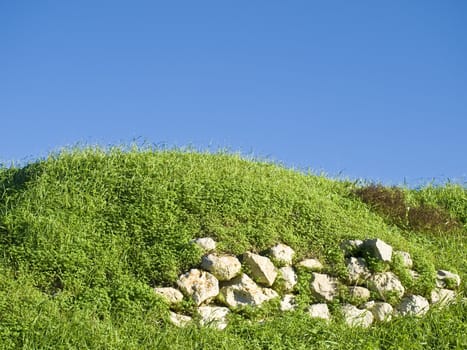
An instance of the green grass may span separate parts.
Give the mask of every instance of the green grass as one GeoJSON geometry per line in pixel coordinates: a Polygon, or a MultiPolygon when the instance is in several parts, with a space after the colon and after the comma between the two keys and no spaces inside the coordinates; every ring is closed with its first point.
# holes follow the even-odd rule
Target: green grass
{"type": "MultiPolygon", "coordinates": [[[[330,273],[342,277],[344,266],[338,244],[342,239],[377,237],[399,249],[410,251],[422,278],[411,286],[412,291],[426,295],[432,287],[434,269],[443,268],[460,274],[464,291],[467,278],[466,250],[467,214],[467,190],[460,185],[430,186],[416,190],[403,189],[407,202],[413,205],[427,205],[445,210],[462,225],[449,232],[432,232],[394,225],[355,195],[356,183],[297,172],[278,165],[225,153],[209,154],[179,150],[123,149],[117,147],[107,150],[96,148],[66,150],[22,167],[0,167],[0,347],[32,349],[267,349],[444,349],[467,348],[466,303],[459,303],[442,310],[434,309],[423,319],[403,318],[365,330],[348,328],[339,319],[328,324],[308,318],[302,310],[281,315],[271,306],[259,311],[232,316],[231,325],[222,333],[199,327],[176,328],[167,321],[168,306],[151,291],[155,285],[172,286],[179,274],[198,264],[202,253],[188,242],[193,238],[207,236],[215,238],[221,251],[238,254],[248,250],[260,252],[279,241],[289,245],[297,251],[297,258],[316,257],[326,263],[330,273]],[[253,321],[256,317],[266,318],[262,324],[253,321]]],[[[188,303],[183,306],[188,313],[193,307],[188,303]]]]}

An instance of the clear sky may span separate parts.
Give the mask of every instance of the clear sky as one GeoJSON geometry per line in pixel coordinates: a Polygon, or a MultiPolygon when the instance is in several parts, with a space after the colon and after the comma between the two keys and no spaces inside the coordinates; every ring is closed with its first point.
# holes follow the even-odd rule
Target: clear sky
{"type": "Polygon", "coordinates": [[[6,163],[35,159],[61,147],[81,142],[102,145],[128,143],[135,139],[175,146],[191,145],[203,149],[225,148],[274,160],[292,167],[398,184],[405,180],[413,183],[434,178],[467,179],[467,0],[384,0],[228,1],[137,1],[98,0],[62,1],[0,1],[0,161],[6,163]]]}

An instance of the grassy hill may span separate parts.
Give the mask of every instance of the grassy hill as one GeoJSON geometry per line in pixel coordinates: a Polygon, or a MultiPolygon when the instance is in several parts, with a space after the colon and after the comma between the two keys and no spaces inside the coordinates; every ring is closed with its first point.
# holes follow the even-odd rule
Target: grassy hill
{"type": "MultiPolygon", "coordinates": [[[[172,286],[180,273],[199,264],[202,252],[190,242],[193,238],[209,236],[217,240],[220,251],[238,254],[248,250],[259,252],[279,242],[290,245],[297,253],[297,258],[314,256],[329,265],[331,274],[341,277],[345,272],[344,259],[338,243],[345,239],[379,237],[397,249],[409,251],[422,278],[410,285],[411,291],[427,296],[433,285],[435,269],[441,268],[458,273],[462,277],[461,294],[467,279],[467,189],[459,185],[429,186],[417,190],[357,184],[299,172],[266,162],[248,160],[233,154],[207,154],[172,150],[110,149],[89,148],[63,151],[23,167],[0,168],[0,347],[32,349],[191,349],[326,349],[425,349],[462,348],[467,346],[466,303],[458,303],[442,310],[434,308],[422,319],[405,317],[367,329],[349,328],[338,320],[329,324],[309,318],[303,310],[281,314],[271,305],[258,310],[247,310],[232,317],[229,327],[223,333],[199,327],[176,328],[167,321],[169,307],[151,290],[156,286],[172,286]],[[263,323],[253,322],[261,317],[263,323]]],[[[180,307],[188,314],[194,307],[187,302],[180,307]]]]}

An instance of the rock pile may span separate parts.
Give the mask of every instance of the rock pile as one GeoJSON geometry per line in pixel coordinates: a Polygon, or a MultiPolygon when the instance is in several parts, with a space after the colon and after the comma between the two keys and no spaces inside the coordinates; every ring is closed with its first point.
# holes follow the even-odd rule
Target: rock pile
{"type": "MultiPolygon", "coordinates": [[[[327,304],[338,298],[342,303],[340,311],[346,323],[350,326],[368,327],[374,322],[388,321],[395,316],[413,315],[422,316],[429,310],[430,304],[444,305],[456,299],[455,289],[460,285],[460,276],[449,271],[439,270],[436,277],[436,287],[432,290],[430,301],[419,295],[406,294],[406,290],[396,274],[390,271],[380,272],[372,272],[368,264],[370,260],[374,262],[390,263],[395,255],[399,256],[405,268],[412,269],[413,263],[409,253],[398,251],[394,252],[391,246],[379,239],[353,240],[342,242],[341,247],[345,256],[348,275],[344,281],[323,272],[325,268],[320,261],[310,258],[294,263],[294,250],[287,245],[279,244],[269,249],[267,257],[251,252],[246,252],[239,258],[235,256],[216,253],[216,242],[210,238],[199,238],[193,241],[205,252],[199,267],[181,275],[176,283],[179,289],[171,287],[155,287],[155,292],[171,305],[175,306],[185,298],[191,298],[197,306],[197,318],[201,326],[209,326],[222,330],[227,326],[229,313],[243,306],[259,306],[268,301],[280,298],[280,310],[284,312],[296,309],[294,289],[297,283],[297,269],[310,271],[311,277],[309,284],[310,292],[316,302],[306,307],[310,317],[331,320],[331,314],[327,304]]],[[[182,327],[194,321],[190,316],[179,314],[171,311],[170,319],[173,324],[182,327]]],[[[418,275],[416,271],[408,270],[413,277],[418,275]]]]}

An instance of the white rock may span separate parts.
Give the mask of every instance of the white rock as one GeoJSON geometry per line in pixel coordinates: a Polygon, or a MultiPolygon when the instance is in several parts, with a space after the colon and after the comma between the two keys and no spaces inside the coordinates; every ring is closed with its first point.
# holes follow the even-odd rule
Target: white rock
{"type": "Polygon", "coordinates": [[[392,306],[388,303],[384,302],[376,302],[372,301],[364,304],[363,307],[364,308],[370,311],[373,315],[375,320],[379,322],[388,321],[392,318],[393,311],[394,311],[392,306]]]}
{"type": "Polygon", "coordinates": [[[350,283],[358,283],[370,277],[370,272],[364,259],[360,258],[350,257],[347,261],[347,269],[350,283]]]}
{"type": "Polygon", "coordinates": [[[370,297],[370,291],[366,288],[358,286],[350,286],[349,289],[349,293],[351,298],[360,301],[367,301],[370,297]]]}
{"type": "Polygon", "coordinates": [[[188,273],[181,275],[177,283],[179,287],[187,296],[191,296],[197,305],[199,305],[205,301],[218,295],[219,291],[219,286],[218,281],[213,275],[208,272],[203,271],[196,269],[191,269],[188,273]]]}
{"type": "Polygon", "coordinates": [[[248,305],[253,306],[258,306],[270,299],[277,296],[277,293],[273,294],[270,289],[260,287],[249,277],[245,274],[241,274],[241,275],[226,283],[221,289],[219,294],[219,298],[223,303],[232,308],[248,305]]]}
{"type": "Polygon", "coordinates": [[[279,273],[282,279],[283,283],[284,290],[287,292],[292,291],[297,282],[297,277],[295,272],[293,268],[289,266],[287,266],[279,269],[279,273]]]}
{"type": "Polygon", "coordinates": [[[401,302],[397,307],[398,313],[403,316],[406,315],[423,316],[429,309],[429,303],[424,297],[416,295],[411,295],[403,298],[401,302]]]}
{"type": "Polygon", "coordinates": [[[456,299],[456,294],[454,291],[447,289],[435,288],[431,293],[430,299],[432,304],[438,304],[442,306],[446,305],[452,302],[456,299]]]}
{"type": "Polygon", "coordinates": [[[396,251],[395,250],[394,255],[400,256],[404,267],[411,269],[413,266],[413,261],[409,253],[408,252],[400,251],[396,251]]]}
{"type": "Polygon", "coordinates": [[[280,310],[283,311],[290,311],[295,310],[296,306],[295,301],[295,296],[292,294],[285,294],[283,298],[280,303],[280,310]]]}
{"type": "Polygon", "coordinates": [[[388,262],[390,262],[392,258],[392,247],[383,241],[379,239],[367,239],[362,244],[361,248],[371,256],[376,259],[388,262]]]}
{"type": "Polygon", "coordinates": [[[360,308],[369,310],[372,306],[373,307],[376,302],[372,300],[370,301],[368,301],[361,306],[360,308]]]}
{"type": "Polygon", "coordinates": [[[172,312],[170,312],[169,319],[171,322],[173,324],[178,327],[184,327],[188,325],[192,320],[192,318],[188,316],[179,314],[172,312]]]}
{"type": "Polygon", "coordinates": [[[154,288],[154,290],[157,294],[162,296],[165,300],[171,304],[180,303],[183,299],[183,294],[177,289],[170,287],[158,287],[154,288]]]}
{"type": "Polygon", "coordinates": [[[344,254],[344,256],[348,257],[357,252],[361,247],[363,243],[363,241],[361,240],[345,240],[340,244],[340,248],[343,250],[344,254]]]}
{"type": "Polygon", "coordinates": [[[370,311],[366,310],[361,310],[354,306],[349,304],[342,305],[342,311],[345,321],[348,325],[353,327],[358,326],[367,328],[371,325],[374,319],[373,315],[370,311]]]}
{"type": "Polygon", "coordinates": [[[311,259],[305,259],[299,262],[297,265],[298,266],[310,271],[319,271],[323,269],[323,265],[317,259],[313,259],[309,258],[311,259]]]}
{"type": "Polygon", "coordinates": [[[269,258],[256,254],[250,252],[244,253],[244,264],[250,269],[252,278],[257,282],[263,284],[267,286],[272,286],[277,276],[277,272],[275,267],[269,258]]]}
{"type": "Polygon", "coordinates": [[[208,237],[204,237],[202,238],[198,238],[191,241],[193,243],[198,245],[203,251],[207,252],[214,251],[216,248],[216,243],[212,238],[208,237]]]}
{"type": "Polygon", "coordinates": [[[460,285],[461,280],[459,275],[445,270],[439,270],[437,271],[436,282],[436,286],[439,288],[447,288],[450,284],[456,287],[459,287],[460,285]]]}
{"type": "Polygon", "coordinates": [[[319,304],[314,304],[310,305],[308,309],[308,313],[311,317],[315,318],[319,318],[327,320],[330,320],[331,317],[327,304],[323,303],[317,303],[319,304]]]}
{"type": "Polygon", "coordinates": [[[286,245],[282,244],[277,244],[277,245],[271,248],[270,249],[269,253],[271,257],[279,262],[288,266],[292,264],[292,260],[295,253],[293,249],[290,247],[286,245]]]}
{"type": "Polygon", "coordinates": [[[328,301],[332,301],[334,297],[338,295],[338,287],[337,280],[325,274],[316,273],[312,273],[312,280],[310,284],[310,288],[313,294],[319,298],[328,301]]]}
{"type": "Polygon", "coordinates": [[[219,330],[222,330],[226,328],[228,324],[227,319],[227,314],[230,312],[228,308],[224,307],[214,306],[202,306],[198,308],[198,312],[201,318],[200,321],[201,326],[207,326],[215,328],[219,330]]]}
{"type": "Polygon", "coordinates": [[[213,274],[217,279],[221,281],[225,281],[229,280],[233,278],[239,274],[241,270],[241,264],[239,260],[234,256],[226,255],[218,256],[215,254],[210,254],[202,257],[201,267],[206,270],[213,274]]]}
{"type": "Polygon", "coordinates": [[[266,299],[267,300],[269,300],[280,297],[279,296],[279,294],[277,292],[270,288],[262,288],[263,294],[265,295],[266,299]]]}
{"type": "Polygon", "coordinates": [[[377,292],[384,301],[390,294],[395,293],[399,298],[404,295],[405,289],[395,274],[391,272],[385,272],[381,273],[378,273],[370,277],[369,281],[369,285],[370,289],[377,292]]]}

